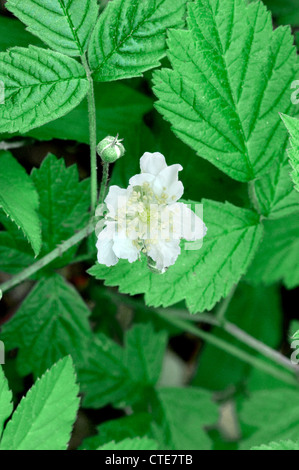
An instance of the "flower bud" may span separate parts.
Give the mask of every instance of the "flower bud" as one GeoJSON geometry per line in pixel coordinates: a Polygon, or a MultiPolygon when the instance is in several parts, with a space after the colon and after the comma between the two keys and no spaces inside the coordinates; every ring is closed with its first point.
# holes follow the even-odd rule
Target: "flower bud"
{"type": "Polygon", "coordinates": [[[97,151],[101,158],[105,163],[112,163],[114,162],[124,155],[125,151],[125,149],[122,143],[122,139],[118,139],[118,134],[116,137],[110,136],[107,137],[100,142],[97,147],[97,151]]]}

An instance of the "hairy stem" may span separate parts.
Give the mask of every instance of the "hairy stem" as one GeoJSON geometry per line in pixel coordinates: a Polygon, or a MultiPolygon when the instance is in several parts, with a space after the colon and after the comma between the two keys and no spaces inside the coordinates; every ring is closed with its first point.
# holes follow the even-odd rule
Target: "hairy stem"
{"type": "Polygon", "coordinates": [[[59,246],[51,252],[18,274],[8,281],[0,285],[0,300],[3,293],[18,285],[49,264],[73,246],[77,244],[85,238],[89,236],[94,230],[94,223],[91,221],[86,227],[64,242],[59,246]]]}
{"type": "Polygon", "coordinates": [[[109,175],[109,163],[105,162],[103,164],[103,169],[102,180],[101,184],[99,200],[99,204],[102,204],[104,201],[106,195],[108,183],[109,175]]]}
{"type": "Polygon", "coordinates": [[[94,214],[96,206],[97,200],[98,191],[97,182],[97,152],[96,148],[97,144],[96,119],[95,94],[94,96],[94,84],[89,66],[85,54],[82,58],[82,63],[85,69],[89,84],[89,88],[87,97],[88,101],[89,126],[90,146],[90,160],[91,182],[91,213],[94,214]]]}

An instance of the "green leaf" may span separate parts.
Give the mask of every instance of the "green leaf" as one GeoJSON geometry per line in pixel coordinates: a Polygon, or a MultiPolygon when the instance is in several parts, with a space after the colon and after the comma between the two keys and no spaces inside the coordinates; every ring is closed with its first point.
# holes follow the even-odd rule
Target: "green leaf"
{"type": "Polygon", "coordinates": [[[264,283],[268,285],[282,280],[287,288],[291,289],[299,285],[299,268],[298,263],[299,241],[298,235],[299,233],[299,219],[298,214],[271,221],[264,221],[265,236],[262,243],[248,271],[246,278],[251,282],[255,284],[264,283]]]}
{"type": "Polygon", "coordinates": [[[157,443],[151,439],[145,438],[147,437],[139,438],[137,437],[133,439],[126,439],[120,442],[116,443],[112,441],[98,448],[97,450],[157,450],[157,443]]]}
{"type": "Polygon", "coordinates": [[[0,80],[4,83],[5,103],[0,106],[0,129],[1,133],[7,132],[12,133],[18,132],[23,133],[65,115],[81,102],[87,92],[88,86],[85,70],[78,62],[59,53],[32,46],[27,49],[16,47],[0,54],[0,80]]]}
{"type": "Polygon", "coordinates": [[[299,339],[299,331],[298,329],[294,335],[293,335],[292,339],[299,339]]]}
{"type": "Polygon", "coordinates": [[[289,90],[298,70],[298,61],[289,28],[281,27],[273,30],[270,14],[260,1],[247,6],[243,0],[223,0],[220,7],[219,0],[199,0],[189,4],[188,31],[173,30],[169,32],[169,58],[173,69],[164,69],[154,73],[155,93],[159,99],[156,107],[172,125],[173,131],[202,157],[207,159],[230,176],[240,181],[250,181],[265,173],[271,168],[274,161],[279,160],[286,134],[277,112],[289,112],[292,106],[289,90]]]}
{"type": "MultiPolygon", "coordinates": [[[[242,282],[238,287],[230,303],[225,316],[227,320],[270,347],[275,348],[280,346],[282,339],[282,315],[280,303],[281,301],[278,289],[275,285],[268,288],[261,286],[250,286],[242,282]]],[[[245,381],[251,368],[246,364],[238,359],[233,357],[212,345],[206,343],[199,357],[197,370],[193,380],[192,384],[196,386],[207,388],[214,391],[226,390],[232,386],[238,387],[245,381]],[[213,374],[209,373],[217,363],[217,373],[213,374]]],[[[222,329],[215,327],[212,331],[214,335],[226,341],[251,354],[254,352],[251,349],[246,347],[222,329]]]]}
{"type": "MultiPolygon", "coordinates": [[[[90,202],[89,189],[89,179],[79,182],[78,168],[75,164],[66,168],[64,159],[58,159],[53,155],[49,154],[43,161],[39,169],[34,169],[31,176],[35,186],[39,195],[40,203],[39,215],[42,223],[43,239],[43,243],[42,254],[46,254],[56,248],[58,244],[72,236],[75,232],[84,228],[89,218],[89,206],[90,202]]],[[[64,265],[66,258],[70,260],[74,255],[77,248],[69,250],[63,260],[64,265]]]]}
{"type": "Polygon", "coordinates": [[[147,413],[135,413],[135,414],[112,420],[104,423],[97,428],[98,432],[98,435],[85,439],[82,446],[81,445],[80,450],[95,450],[100,446],[111,441],[119,442],[127,438],[142,437],[146,436],[146,434],[150,434],[150,428],[152,420],[152,416],[147,413]]]}
{"type": "Polygon", "coordinates": [[[104,279],[106,285],[118,286],[121,292],[133,295],[145,292],[145,300],[147,305],[166,307],[185,299],[191,313],[212,309],[215,304],[223,297],[227,296],[233,286],[247,270],[260,243],[263,231],[258,215],[254,212],[236,207],[228,203],[223,204],[204,200],[203,205],[204,220],[208,228],[208,233],[204,239],[202,248],[198,249],[192,244],[188,246],[195,249],[183,250],[176,263],[163,275],[152,274],[147,268],[145,260],[131,264],[126,261],[122,260],[112,269],[99,264],[90,269],[89,273],[99,279],[104,279]]]}
{"type": "Polygon", "coordinates": [[[299,450],[299,443],[297,443],[293,441],[287,440],[288,441],[272,442],[268,445],[262,445],[255,447],[251,448],[251,450],[299,450]]]}
{"type": "Polygon", "coordinates": [[[40,251],[42,242],[41,237],[40,221],[37,212],[39,204],[38,195],[30,179],[25,170],[13,157],[9,152],[0,152],[0,206],[6,213],[24,233],[26,237],[31,244],[36,256],[40,251]]]}
{"type": "Polygon", "coordinates": [[[100,16],[92,35],[89,47],[89,59],[94,78],[99,81],[107,81],[142,76],[143,72],[159,65],[166,52],[166,32],[168,28],[182,26],[186,0],[142,0],[114,0],[109,3],[104,11],[100,16]]]}
{"type": "Polygon", "coordinates": [[[296,191],[299,191],[299,119],[296,119],[289,116],[284,115],[282,118],[290,134],[291,148],[289,151],[290,163],[293,170],[291,174],[293,182],[294,182],[296,191]]]}
{"type": "Polygon", "coordinates": [[[164,416],[164,434],[167,445],[174,450],[208,450],[212,448],[212,443],[204,429],[205,426],[214,424],[218,418],[218,414],[217,405],[212,402],[210,394],[202,390],[190,387],[188,388],[163,388],[158,391],[158,397],[160,401],[162,412],[164,416]]]}
{"type": "Polygon", "coordinates": [[[5,344],[7,349],[19,348],[17,363],[20,375],[26,375],[33,371],[36,377],[44,372],[51,364],[67,354],[71,354],[75,362],[80,362],[90,334],[88,319],[90,313],[87,307],[76,290],[59,275],[55,274],[38,282],[24,301],[17,312],[10,321],[3,325],[1,337],[5,344]]]}
{"type": "Polygon", "coordinates": [[[71,56],[82,56],[86,50],[91,33],[96,22],[99,8],[98,10],[97,0],[23,0],[7,0],[6,5],[7,9],[11,12],[27,25],[27,30],[38,37],[50,47],[64,54],[71,56]]]}
{"type": "Polygon", "coordinates": [[[0,450],[66,450],[79,405],[78,392],[78,387],[76,384],[76,378],[71,359],[69,357],[62,360],[56,364],[41,377],[21,401],[12,418],[6,426],[0,446],[0,450]]]}
{"type": "Polygon", "coordinates": [[[155,333],[151,325],[149,324],[140,324],[129,330],[126,335],[125,350],[125,362],[130,373],[130,375],[133,381],[144,385],[154,385],[158,382],[161,372],[167,340],[167,336],[165,332],[155,333]]]}
{"type": "Polygon", "coordinates": [[[0,440],[2,433],[4,424],[7,419],[11,414],[13,410],[12,396],[12,392],[9,390],[8,383],[3,371],[2,367],[0,365],[0,440]]]}
{"type": "Polygon", "coordinates": [[[93,338],[86,354],[85,364],[79,372],[81,386],[85,396],[84,403],[85,407],[99,408],[109,403],[117,404],[122,403],[132,403],[145,394],[145,389],[149,388],[157,382],[160,376],[166,343],[166,337],[164,333],[155,333],[149,323],[148,325],[136,325],[126,333],[124,349],[102,333],[93,338]]]}
{"type": "MultiPolygon", "coordinates": [[[[108,135],[116,135],[118,132],[120,136],[125,137],[125,143],[127,143],[129,133],[130,134],[136,135],[135,127],[141,122],[144,114],[152,110],[152,100],[146,96],[131,88],[125,85],[117,83],[103,83],[99,84],[95,84],[95,96],[97,127],[97,137],[98,141],[104,138],[108,135]]],[[[61,139],[70,140],[76,140],[77,142],[89,144],[88,102],[84,99],[75,109],[65,116],[57,120],[51,122],[39,128],[29,131],[28,135],[41,140],[61,139]]]]}
{"type": "Polygon", "coordinates": [[[251,433],[241,444],[241,449],[250,449],[251,447],[261,445],[268,442],[288,439],[297,440],[299,431],[299,419],[298,390],[294,390],[286,389],[264,390],[253,393],[251,397],[244,403],[241,413],[241,422],[250,427],[251,433]]]}

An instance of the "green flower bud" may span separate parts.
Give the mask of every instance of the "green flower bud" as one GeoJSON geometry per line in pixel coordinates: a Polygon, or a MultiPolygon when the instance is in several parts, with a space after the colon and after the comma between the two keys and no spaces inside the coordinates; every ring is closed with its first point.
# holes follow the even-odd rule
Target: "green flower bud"
{"type": "Polygon", "coordinates": [[[118,134],[116,137],[110,136],[107,137],[100,142],[97,147],[97,151],[103,161],[107,163],[112,163],[114,162],[123,156],[125,152],[125,149],[122,143],[122,139],[118,139],[118,134]]]}

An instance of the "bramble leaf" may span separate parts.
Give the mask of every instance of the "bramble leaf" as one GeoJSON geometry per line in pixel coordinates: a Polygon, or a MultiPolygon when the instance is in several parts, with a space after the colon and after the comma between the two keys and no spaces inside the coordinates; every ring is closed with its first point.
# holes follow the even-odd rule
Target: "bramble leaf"
{"type": "Polygon", "coordinates": [[[284,115],[282,118],[290,134],[291,148],[289,149],[289,153],[290,163],[293,170],[291,174],[293,182],[294,182],[296,191],[299,191],[299,120],[289,116],[284,115]]]}
{"type": "Polygon", "coordinates": [[[21,228],[24,234],[32,246],[35,256],[39,254],[42,242],[40,222],[38,214],[39,200],[37,192],[33,184],[25,170],[9,152],[0,152],[0,206],[11,220],[16,224],[19,229],[21,228]]]}
{"type": "Polygon", "coordinates": [[[198,0],[189,4],[188,31],[173,30],[169,32],[169,50],[168,55],[173,69],[163,69],[154,73],[154,91],[159,100],[155,106],[172,125],[173,131],[202,157],[207,159],[230,176],[240,181],[250,181],[269,171],[274,161],[279,160],[285,140],[285,131],[280,121],[278,112],[289,112],[292,105],[290,101],[290,86],[298,71],[298,60],[289,27],[281,27],[273,30],[270,14],[261,2],[255,2],[247,6],[243,0],[198,0]]]}
{"type": "Polygon", "coordinates": [[[79,398],[77,397],[79,389],[76,383],[76,378],[71,358],[67,357],[56,364],[41,377],[23,398],[6,427],[0,445],[0,450],[66,450],[79,405],[79,398]]]}
{"type": "Polygon", "coordinates": [[[6,5],[7,9],[11,12],[27,25],[27,30],[38,37],[49,46],[57,51],[70,56],[82,56],[87,48],[89,38],[97,19],[99,9],[96,0],[11,0],[7,0],[6,5]]]}
{"type": "Polygon", "coordinates": [[[0,441],[3,429],[4,424],[7,419],[11,414],[13,410],[12,396],[12,392],[10,391],[8,386],[8,382],[4,374],[2,367],[0,365],[0,441]]]}
{"type": "Polygon", "coordinates": [[[7,349],[19,348],[17,361],[18,369],[21,375],[26,375],[32,372],[37,376],[44,372],[51,364],[67,354],[71,354],[75,363],[80,362],[87,342],[91,333],[88,321],[89,310],[76,290],[59,275],[55,274],[38,282],[26,298],[17,312],[10,321],[3,325],[1,335],[7,349]]]}
{"type": "Polygon", "coordinates": [[[89,59],[94,79],[100,81],[107,81],[142,76],[143,72],[160,65],[160,60],[166,55],[166,32],[168,28],[182,26],[186,0],[142,0],[112,0],[107,6],[99,18],[92,35],[89,47],[89,59]]]}
{"type": "Polygon", "coordinates": [[[263,230],[259,220],[259,216],[254,212],[236,207],[228,203],[224,204],[203,200],[204,221],[209,230],[203,241],[203,247],[198,250],[198,246],[190,244],[188,250],[184,249],[178,259],[175,265],[170,267],[166,273],[161,275],[153,274],[147,269],[145,260],[131,264],[121,259],[113,269],[97,264],[90,269],[89,273],[99,279],[104,279],[106,285],[118,286],[121,292],[133,295],[145,292],[145,300],[148,305],[165,307],[185,299],[191,313],[212,309],[221,298],[227,296],[233,286],[247,270],[260,243],[263,230]]]}
{"type": "Polygon", "coordinates": [[[88,83],[84,68],[75,60],[59,53],[29,45],[29,48],[14,47],[7,52],[0,53],[0,81],[4,83],[5,102],[0,107],[0,133],[14,133],[18,132],[23,133],[65,115],[80,103],[87,93],[88,83]]]}

